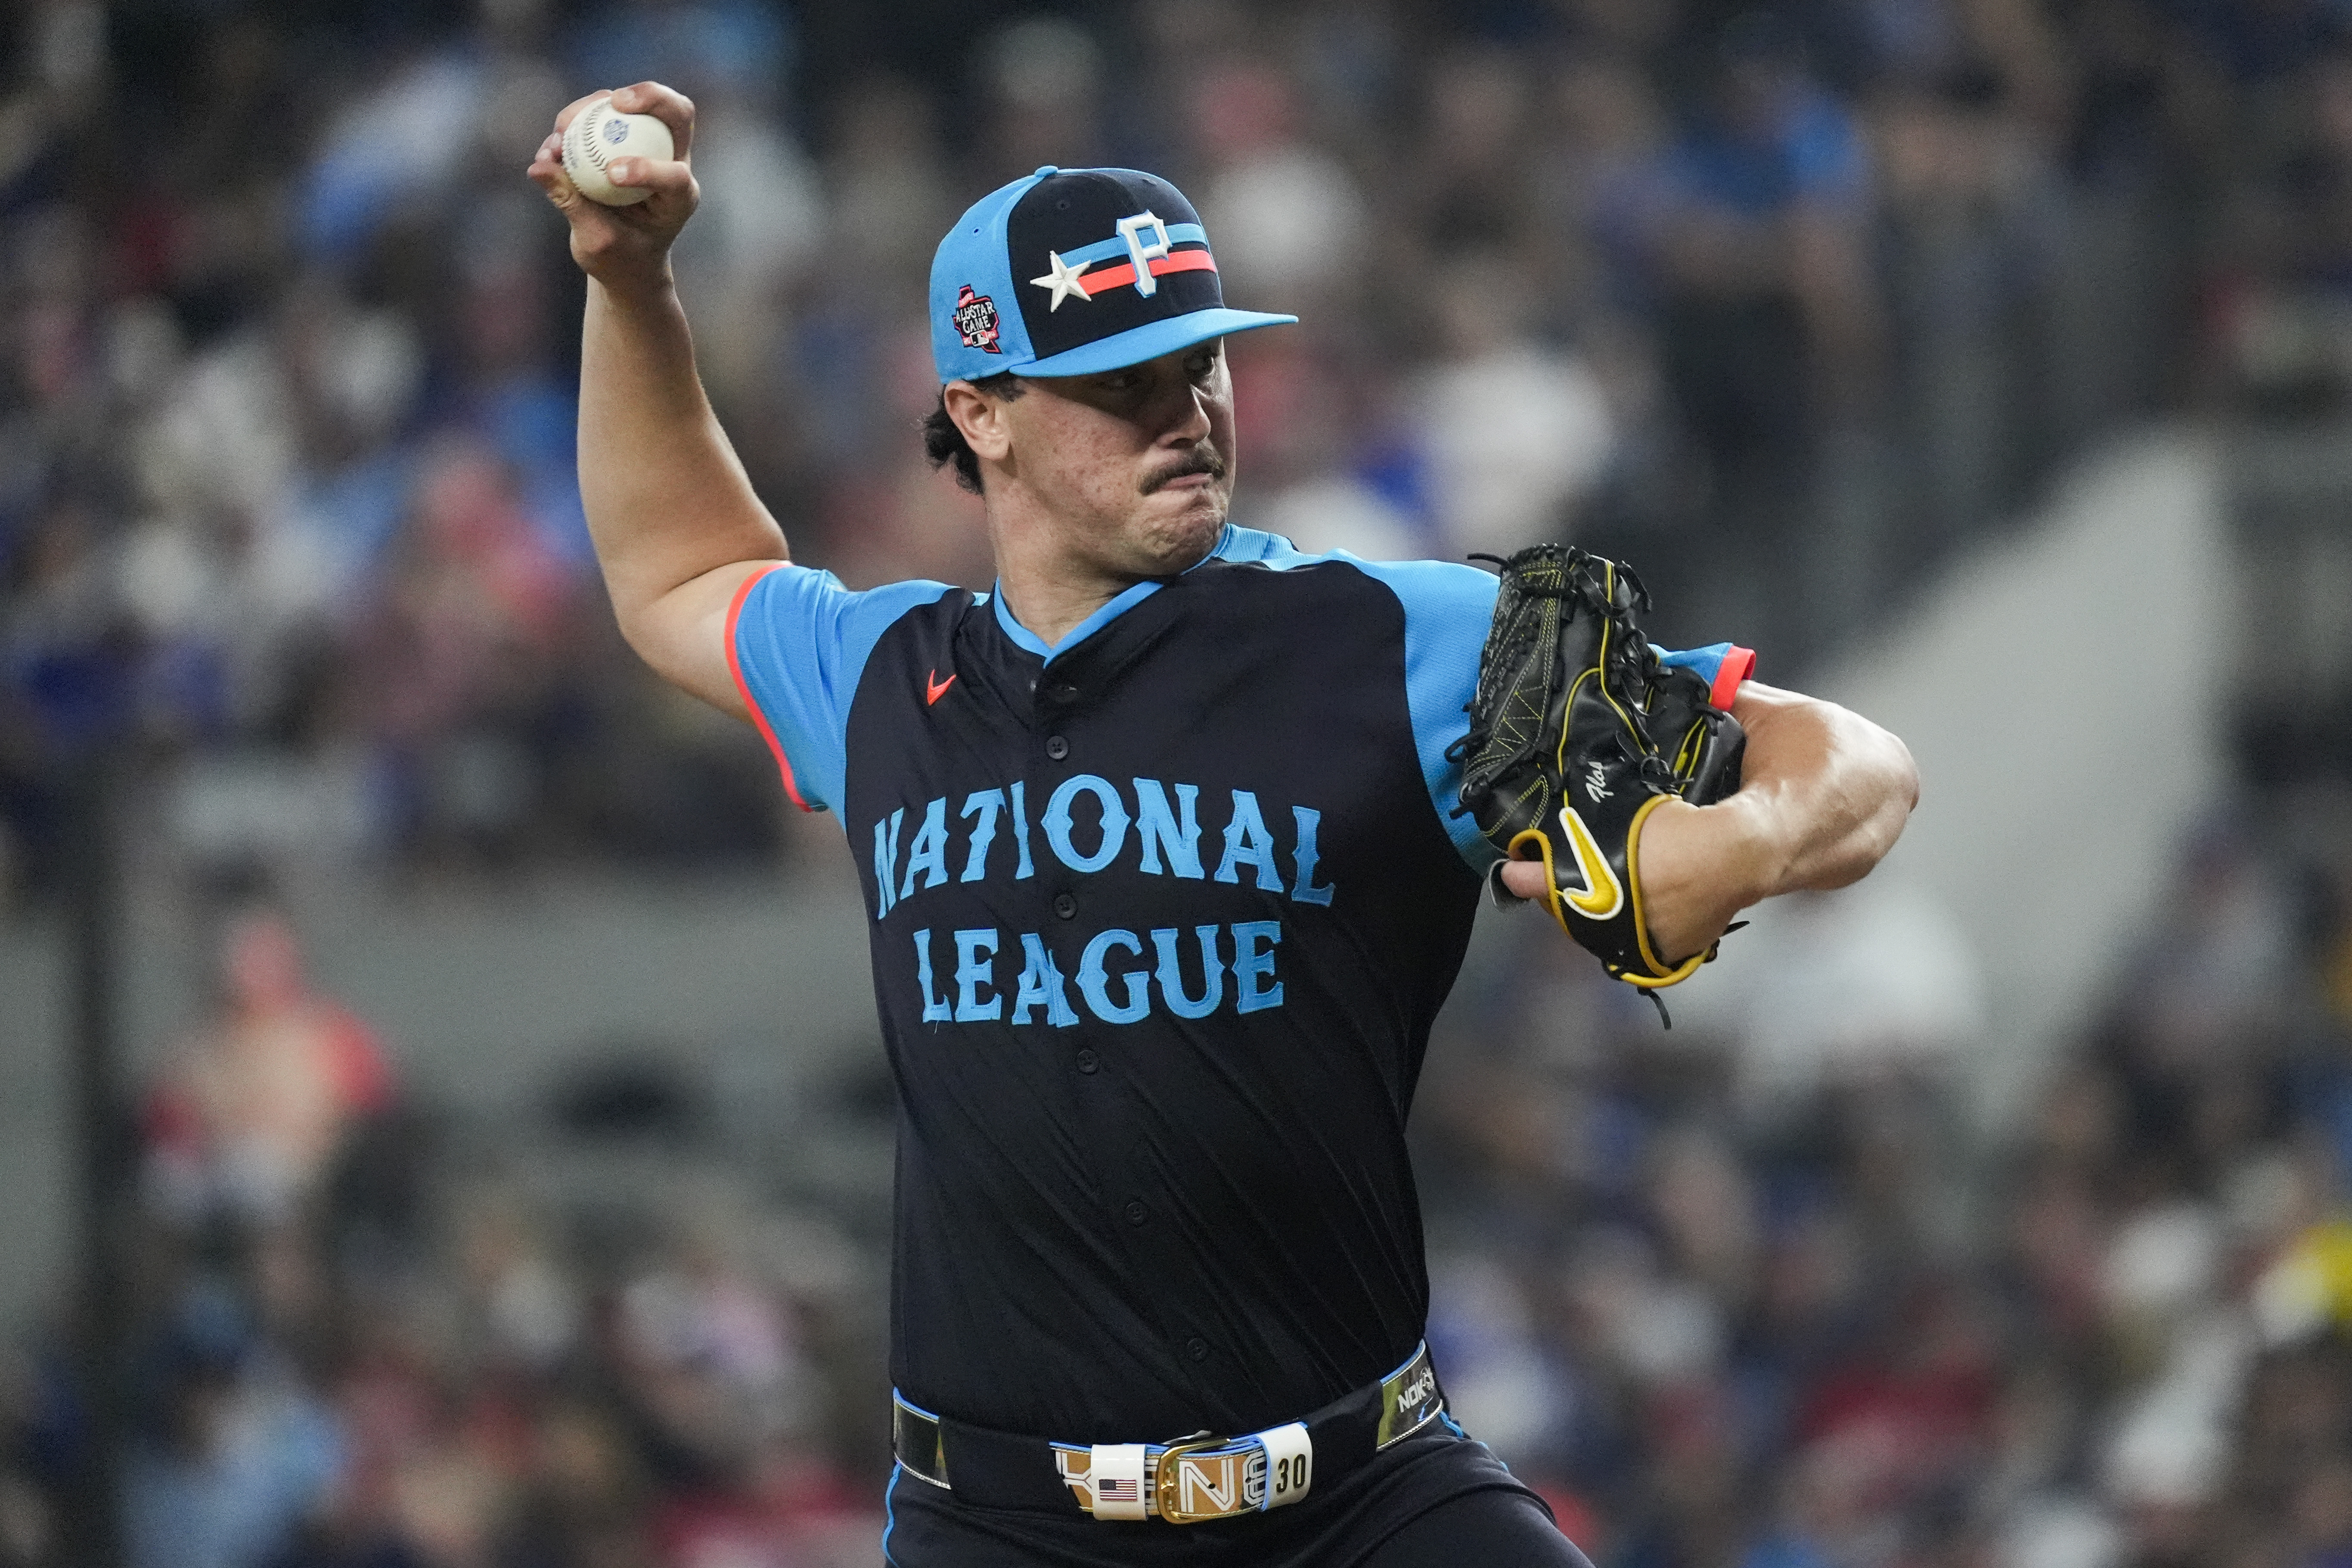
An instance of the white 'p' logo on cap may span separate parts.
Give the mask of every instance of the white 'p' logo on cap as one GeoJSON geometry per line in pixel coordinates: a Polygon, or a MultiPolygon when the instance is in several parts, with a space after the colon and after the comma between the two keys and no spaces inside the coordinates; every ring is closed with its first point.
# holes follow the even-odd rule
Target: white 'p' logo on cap
{"type": "Polygon", "coordinates": [[[1171,247],[1166,223],[1151,212],[1146,211],[1117,220],[1117,232],[1126,246],[1134,267],[1135,275],[1134,285],[1139,294],[1149,297],[1156,293],[1158,283],[1149,266],[1150,259],[1168,256],[1171,247]],[[1153,237],[1148,240],[1143,237],[1143,230],[1150,229],[1153,237]]]}

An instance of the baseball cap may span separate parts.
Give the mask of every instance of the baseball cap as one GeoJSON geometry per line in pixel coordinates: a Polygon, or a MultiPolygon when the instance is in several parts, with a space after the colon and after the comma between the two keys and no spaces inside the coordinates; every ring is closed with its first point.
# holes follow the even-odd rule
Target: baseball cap
{"type": "Polygon", "coordinates": [[[1224,334],[1297,321],[1296,316],[1237,310],[1224,306],[1217,268],[1196,210],[1171,183],[1147,173],[1119,168],[1061,169],[1051,164],[994,191],[971,207],[938,247],[929,279],[929,309],[935,363],[942,384],[1012,371],[1033,376],[1088,374],[1135,364],[1224,334]]]}

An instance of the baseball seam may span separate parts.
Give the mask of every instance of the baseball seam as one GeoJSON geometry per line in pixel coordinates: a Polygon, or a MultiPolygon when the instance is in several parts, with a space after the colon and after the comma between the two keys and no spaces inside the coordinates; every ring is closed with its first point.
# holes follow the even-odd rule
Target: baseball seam
{"type": "Polygon", "coordinates": [[[609,175],[609,158],[604,153],[599,138],[593,134],[594,129],[605,116],[604,107],[601,105],[583,115],[576,129],[579,139],[579,154],[582,161],[591,165],[601,174],[609,175]]]}

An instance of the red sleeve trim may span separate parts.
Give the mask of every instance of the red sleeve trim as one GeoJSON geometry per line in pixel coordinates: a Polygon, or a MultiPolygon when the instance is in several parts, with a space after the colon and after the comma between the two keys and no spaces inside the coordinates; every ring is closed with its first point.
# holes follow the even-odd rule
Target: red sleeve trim
{"type": "Polygon", "coordinates": [[[805,813],[820,809],[804,800],[798,790],[792,766],[782,744],[747,684],[741,668],[737,643],[738,626],[741,612],[754,586],[785,563],[777,563],[747,577],[736,591],[727,610],[724,637],[727,663],[731,678],[756,730],[767,744],[779,768],[783,787],[793,805],[805,813]]]}
{"type": "Polygon", "coordinates": [[[1753,649],[1733,645],[1719,664],[1709,695],[1710,704],[1720,710],[1730,710],[1740,685],[1752,676],[1757,655],[1753,649]]]}

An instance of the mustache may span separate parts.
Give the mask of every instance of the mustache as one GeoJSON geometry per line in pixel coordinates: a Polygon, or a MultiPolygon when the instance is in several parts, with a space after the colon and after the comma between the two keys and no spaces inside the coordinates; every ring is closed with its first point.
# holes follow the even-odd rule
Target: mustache
{"type": "Polygon", "coordinates": [[[1140,493],[1149,495],[1181,479],[1198,474],[1222,480],[1229,471],[1227,462],[1211,447],[1202,444],[1171,466],[1150,476],[1140,485],[1140,493]]]}

